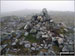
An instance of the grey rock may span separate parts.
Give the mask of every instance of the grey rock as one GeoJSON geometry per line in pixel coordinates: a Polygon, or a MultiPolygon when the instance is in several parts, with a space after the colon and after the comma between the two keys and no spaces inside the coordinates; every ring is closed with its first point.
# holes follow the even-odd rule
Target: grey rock
{"type": "Polygon", "coordinates": [[[25,32],[24,35],[26,36],[30,33],[27,32],[25,32]]]}
{"type": "Polygon", "coordinates": [[[13,42],[11,45],[14,46],[12,45],[16,45],[16,42],[13,42]]]}
{"type": "Polygon", "coordinates": [[[31,50],[36,50],[35,47],[31,47],[31,50]]]}
{"type": "Polygon", "coordinates": [[[25,46],[24,44],[25,48],[30,48],[32,46],[29,44],[25,44],[25,46]]]}
{"type": "Polygon", "coordinates": [[[69,51],[67,46],[64,46],[62,50],[63,51],[69,51]]]}
{"type": "Polygon", "coordinates": [[[8,44],[5,44],[0,46],[3,47],[1,48],[5,48],[8,44]]]}

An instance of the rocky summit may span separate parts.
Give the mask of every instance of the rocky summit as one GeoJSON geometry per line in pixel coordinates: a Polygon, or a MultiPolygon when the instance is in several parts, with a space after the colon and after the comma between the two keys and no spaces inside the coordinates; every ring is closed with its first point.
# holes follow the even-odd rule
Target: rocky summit
{"type": "Polygon", "coordinates": [[[1,55],[50,55],[55,56],[60,54],[60,52],[73,52],[74,50],[74,46],[73,48],[74,44],[74,34],[73,36],[74,31],[68,27],[63,22],[57,23],[49,16],[47,11],[45,7],[40,14],[37,14],[33,15],[31,19],[29,20],[24,20],[24,18],[21,18],[17,19],[19,18],[15,16],[11,17],[7,17],[7,19],[10,18],[10,21],[8,22],[5,20],[4,23],[3,22],[2,20],[2,25],[3,24],[2,27],[2,31],[0,43],[1,43],[0,45],[1,55]],[[6,25],[6,22],[9,23],[6,25]],[[8,24],[10,23],[10,25],[8,24]],[[13,23],[13,27],[12,25],[13,23]],[[12,19],[13,18],[15,19],[12,19]]]}

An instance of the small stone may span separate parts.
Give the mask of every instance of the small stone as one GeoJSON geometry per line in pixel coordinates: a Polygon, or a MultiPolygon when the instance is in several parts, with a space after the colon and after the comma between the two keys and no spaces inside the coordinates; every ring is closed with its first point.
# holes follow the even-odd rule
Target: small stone
{"type": "Polygon", "coordinates": [[[42,38],[48,38],[50,36],[46,35],[42,35],[42,38]]]}
{"type": "Polygon", "coordinates": [[[8,44],[5,44],[0,46],[3,47],[1,48],[5,48],[8,44]]]}
{"type": "Polygon", "coordinates": [[[30,48],[32,46],[29,44],[25,44],[25,46],[24,44],[25,48],[30,48]]]}
{"type": "Polygon", "coordinates": [[[37,52],[39,50],[41,49],[38,47],[36,47],[37,52]]]}
{"type": "Polygon", "coordinates": [[[26,31],[24,35],[26,36],[30,33],[27,32],[26,31]]]}
{"type": "Polygon", "coordinates": [[[39,46],[40,49],[43,49],[41,48],[43,47],[39,46]]]}
{"type": "Polygon", "coordinates": [[[54,21],[52,20],[50,20],[50,23],[54,21]]]}
{"type": "Polygon", "coordinates": [[[64,46],[62,50],[63,51],[69,51],[67,48],[67,46],[64,46]]]}
{"type": "Polygon", "coordinates": [[[45,45],[43,44],[39,44],[43,47],[45,45]]]}
{"type": "Polygon", "coordinates": [[[33,45],[34,47],[38,44],[36,43],[32,43],[32,47],[33,45]]]}
{"type": "Polygon", "coordinates": [[[31,47],[31,50],[36,50],[35,47],[31,47]]]}
{"type": "Polygon", "coordinates": [[[14,42],[10,45],[16,45],[16,42],[14,42]]]}
{"type": "Polygon", "coordinates": [[[59,36],[64,38],[64,35],[63,34],[59,34],[61,35],[59,36]]]}

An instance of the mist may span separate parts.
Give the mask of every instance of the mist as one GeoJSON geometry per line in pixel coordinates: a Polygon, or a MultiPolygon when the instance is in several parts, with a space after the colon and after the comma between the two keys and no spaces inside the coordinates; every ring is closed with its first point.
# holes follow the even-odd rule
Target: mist
{"type": "Polygon", "coordinates": [[[74,1],[1,1],[1,13],[9,12],[23,10],[35,10],[33,9],[38,10],[42,10],[43,8],[47,8],[47,10],[52,11],[70,11],[74,12],[74,1]]]}

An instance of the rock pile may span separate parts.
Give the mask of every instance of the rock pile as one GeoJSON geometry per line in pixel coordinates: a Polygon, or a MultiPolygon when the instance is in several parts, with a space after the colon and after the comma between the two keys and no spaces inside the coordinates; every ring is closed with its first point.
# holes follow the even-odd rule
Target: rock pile
{"type": "Polygon", "coordinates": [[[18,54],[27,55],[54,55],[59,54],[60,51],[74,51],[73,48],[72,44],[73,46],[74,42],[73,44],[73,38],[72,40],[70,35],[70,37],[67,35],[71,34],[69,33],[70,31],[67,26],[63,23],[55,23],[51,17],[50,19],[50,15],[49,17],[47,10],[45,8],[41,11],[43,12],[39,15],[37,14],[32,16],[31,20],[27,21],[25,25],[23,30],[25,31],[23,31],[19,30],[15,32],[16,31],[12,31],[11,33],[12,34],[7,36],[7,41],[5,38],[0,42],[6,41],[6,42],[5,44],[1,43],[2,48],[1,53],[1,54],[5,54],[12,55],[10,54],[20,55],[18,54]]]}

